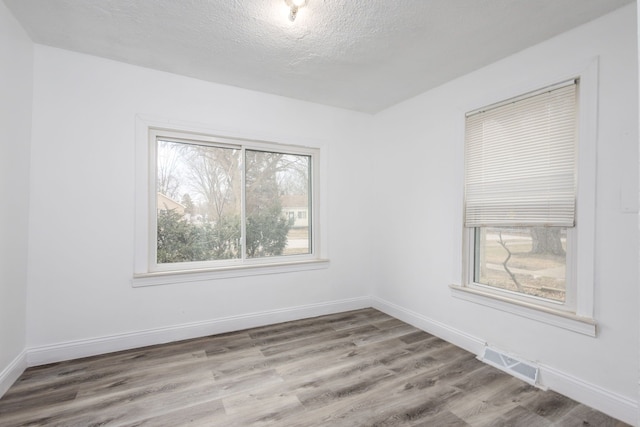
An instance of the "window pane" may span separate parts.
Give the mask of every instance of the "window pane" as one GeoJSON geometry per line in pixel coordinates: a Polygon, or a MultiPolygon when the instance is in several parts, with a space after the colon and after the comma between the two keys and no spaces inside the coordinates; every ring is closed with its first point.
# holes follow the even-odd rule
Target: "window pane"
{"type": "Polygon", "coordinates": [[[239,149],[217,147],[162,140],[157,140],[157,264],[168,263],[232,259],[241,257],[240,246],[241,183],[239,166],[241,153],[239,149]]]}
{"type": "Polygon", "coordinates": [[[311,253],[310,207],[310,156],[296,155],[246,150],[246,201],[245,205],[246,217],[246,256],[251,258],[311,253]]]}
{"type": "Polygon", "coordinates": [[[565,302],[566,280],[566,228],[562,227],[483,227],[475,229],[475,263],[474,282],[498,288],[561,302],[565,302]]]}

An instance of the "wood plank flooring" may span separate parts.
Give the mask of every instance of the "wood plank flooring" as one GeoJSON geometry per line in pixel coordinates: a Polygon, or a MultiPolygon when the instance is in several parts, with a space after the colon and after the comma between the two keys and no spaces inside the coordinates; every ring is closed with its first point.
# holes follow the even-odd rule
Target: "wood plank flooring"
{"type": "Polygon", "coordinates": [[[544,392],[478,361],[472,354],[373,309],[366,309],[201,338],[31,368],[26,371],[0,401],[0,426],[11,426],[370,426],[595,426],[602,427],[627,425],[553,392],[544,392]]]}

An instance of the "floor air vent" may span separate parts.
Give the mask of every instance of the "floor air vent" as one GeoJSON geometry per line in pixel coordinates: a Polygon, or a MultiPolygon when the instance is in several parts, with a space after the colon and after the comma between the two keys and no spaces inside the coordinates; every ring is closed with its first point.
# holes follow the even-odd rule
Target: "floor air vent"
{"type": "Polygon", "coordinates": [[[482,361],[508,373],[534,386],[541,387],[537,383],[538,380],[539,368],[528,362],[523,361],[507,355],[495,349],[489,347],[485,347],[484,355],[479,359],[482,361]]]}

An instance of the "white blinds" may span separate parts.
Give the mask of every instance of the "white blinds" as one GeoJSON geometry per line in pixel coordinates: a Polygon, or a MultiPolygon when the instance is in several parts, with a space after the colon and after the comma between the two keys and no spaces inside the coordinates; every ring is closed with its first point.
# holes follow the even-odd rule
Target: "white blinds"
{"type": "Polygon", "coordinates": [[[578,85],[573,81],[567,85],[507,103],[470,115],[466,119],[465,162],[465,227],[492,226],[560,226],[573,227],[575,222],[577,112],[576,92],[578,85]]]}

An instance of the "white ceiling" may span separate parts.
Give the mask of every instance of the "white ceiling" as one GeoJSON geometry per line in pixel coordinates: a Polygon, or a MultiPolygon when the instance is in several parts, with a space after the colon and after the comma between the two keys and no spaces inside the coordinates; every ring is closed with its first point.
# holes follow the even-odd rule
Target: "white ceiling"
{"type": "Polygon", "coordinates": [[[309,0],[294,23],[290,23],[284,0],[3,0],[35,42],[206,80],[309,101],[373,113],[612,11],[635,0],[309,0]]]}

